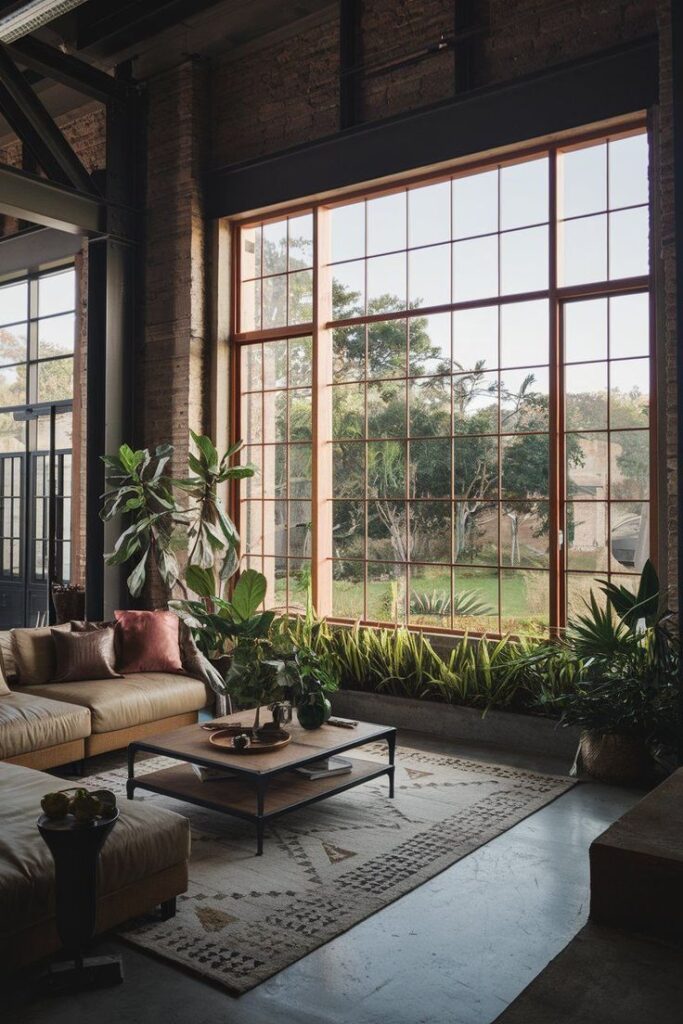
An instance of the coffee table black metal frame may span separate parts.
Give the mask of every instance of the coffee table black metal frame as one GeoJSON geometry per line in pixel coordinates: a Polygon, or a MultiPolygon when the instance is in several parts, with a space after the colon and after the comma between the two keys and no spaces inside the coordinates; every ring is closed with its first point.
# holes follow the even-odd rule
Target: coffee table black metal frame
{"type": "Polygon", "coordinates": [[[389,779],[389,797],[393,799],[395,794],[395,767],[396,729],[392,727],[377,727],[381,730],[370,737],[356,738],[321,749],[311,748],[311,753],[289,764],[260,771],[249,768],[250,755],[243,755],[239,763],[222,764],[219,756],[200,756],[177,752],[165,744],[163,736],[132,742],[128,748],[128,775],[126,790],[128,799],[133,799],[136,788],[172,797],[176,795],[168,788],[156,785],[135,774],[135,756],[140,751],[176,759],[181,763],[193,764],[212,769],[229,767],[241,780],[251,785],[256,796],[256,809],[254,813],[209,800],[177,792],[176,799],[255,823],[257,838],[257,855],[262,855],[265,823],[279,816],[315,803],[386,775],[389,779]],[[275,778],[291,772],[297,767],[328,757],[336,756],[374,742],[386,740],[388,751],[388,763],[378,763],[377,769],[358,778],[349,779],[346,775],[338,775],[338,785],[303,798],[298,798],[286,806],[269,811],[264,807],[269,784],[275,778]]]}

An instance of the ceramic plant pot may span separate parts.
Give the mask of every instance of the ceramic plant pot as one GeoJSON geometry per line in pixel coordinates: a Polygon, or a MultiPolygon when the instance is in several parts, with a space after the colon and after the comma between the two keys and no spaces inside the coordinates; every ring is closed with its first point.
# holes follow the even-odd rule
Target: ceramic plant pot
{"type": "Polygon", "coordinates": [[[325,697],[324,693],[321,691],[317,693],[311,693],[303,700],[297,704],[297,717],[300,724],[304,729],[313,730],[321,727],[329,718],[332,712],[330,701],[325,697]]]}
{"type": "Polygon", "coordinates": [[[652,769],[651,759],[643,741],[634,736],[584,731],[581,736],[580,747],[580,760],[585,771],[597,780],[607,783],[623,785],[637,783],[646,780],[652,769]]]}

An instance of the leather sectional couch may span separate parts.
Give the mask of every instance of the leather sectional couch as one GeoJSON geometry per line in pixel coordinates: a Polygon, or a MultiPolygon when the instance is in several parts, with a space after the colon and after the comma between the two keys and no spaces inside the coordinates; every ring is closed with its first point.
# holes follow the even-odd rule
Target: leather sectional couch
{"type": "Polygon", "coordinates": [[[127,675],[123,678],[88,680],[67,683],[47,682],[37,685],[16,685],[12,680],[12,655],[9,632],[0,634],[5,671],[10,681],[0,678],[0,760],[37,769],[45,769],[73,762],[108,751],[125,747],[134,740],[194,723],[200,710],[212,704],[216,697],[205,681],[186,674],[146,672],[127,675]]]}
{"type": "MultiPolygon", "coordinates": [[[[36,827],[42,797],[47,793],[68,785],[50,775],[16,765],[0,764],[0,973],[10,973],[20,967],[55,952],[60,946],[56,928],[54,905],[54,866],[51,855],[36,827]]],[[[104,932],[159,905],[165,917],[173,915],[176,896],[187,890],[190,840],[188,821],[178,814],[152,806],[148,801],[138,802],[120,801],[120,818],[100,851],[96,932],[104,932]]]]}

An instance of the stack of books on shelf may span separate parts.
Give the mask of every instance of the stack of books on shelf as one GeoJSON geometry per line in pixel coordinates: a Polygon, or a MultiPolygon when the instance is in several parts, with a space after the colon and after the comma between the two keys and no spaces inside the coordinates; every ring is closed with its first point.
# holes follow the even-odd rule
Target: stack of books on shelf
{"type": "Polygon", "coordinates": [[[339,775],[350,773],[352,769],[352,761],[347,758],[336,756],[331,756],[297,767],[296,771],[310,780],[313,781],[339,775]]]}

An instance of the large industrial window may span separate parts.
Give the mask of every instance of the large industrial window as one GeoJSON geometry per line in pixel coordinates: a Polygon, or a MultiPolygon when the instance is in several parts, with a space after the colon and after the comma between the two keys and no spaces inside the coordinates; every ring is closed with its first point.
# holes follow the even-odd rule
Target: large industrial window
{"type": "Polygon", "coordinates": [[[238,414],[235,427],[258,474],[241,486],[239,514],[248,563],[267,573],[272,605],[301,609],[310,584],[318,613],[337,619],[489,633],[535,630],[562,624],[600,578],[611,577],[632,587],[652,545],[651,390],[647,134],[637,128],[614,136],[593,138],[419,182],[240,225],[236,230],[237,291],[235,341],[238,414]]]}

